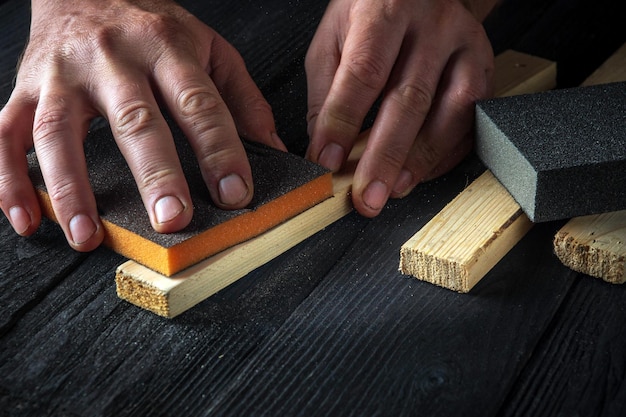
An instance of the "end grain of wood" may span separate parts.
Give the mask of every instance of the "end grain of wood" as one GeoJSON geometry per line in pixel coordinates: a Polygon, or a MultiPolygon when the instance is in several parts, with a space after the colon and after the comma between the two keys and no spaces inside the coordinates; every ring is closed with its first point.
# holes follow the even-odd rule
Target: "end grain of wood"
{"type": "Polygon", "coordinates": [[[400,256],[400,272],[417,278],[459,292],[466,293],[520,240],[533,225],[507,191],[488,170],[453,200],[426,225],[401,247],[400,256]]]}
{"type": "Polygon", "coordinates": [[[165,317],[170,317],[170,312],[167,292],[163,291],[156,287],[151,285],[144,281],[136,279],[136,277],[124,270],[123,265],[117,269],[115,278],[117,295],[121,298],[126,300],[130,303],[153,312],[158,315],[165,317]]]}
{"type": "Polygon", "coordinates": [[[618,211],[604,214],[579,217],[571,220],[555,235],[554,246],[555,253],[563,264],[574,270],[603,280],[615,284],[623,284],[626,280],[626,211],[618,211]]]}

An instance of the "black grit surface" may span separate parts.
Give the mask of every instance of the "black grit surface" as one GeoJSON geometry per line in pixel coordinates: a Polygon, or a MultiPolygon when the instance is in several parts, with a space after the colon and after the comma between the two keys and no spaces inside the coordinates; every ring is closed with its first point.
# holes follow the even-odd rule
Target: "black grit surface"
{"type": "Polygon", "coordinates": [[[541,93],[494,99],[482,101],[477,104],[476,119],[476,147],[479,157],[508,190],[533,221],[540,222],[626,209],[626,82],[557,90],[541,93]]]}
{"type": "MultiPolygon", "coordinates": [[[[243,141],[251,165],[254,184],[254,198],[247,208],[239,210],[223,210],[214,205],[201,175],[196,157],[181,130],[173,124],[171,128],[184,172],[188,182],[194,206],[194,215],[190,224],[180,232],[165,234],[157,233],[152,227],[130,170],[115,143],[109,127],[104,127],[90,133],[85,143],[85,154],[87,159],[90,179],[101,217],[113,223],[166,248],[172,247],[215,226],[255,209],[327,173],[326,169],[291,153],[282,152],[254,142],[243,141]]],[[[32,180],[36,187],[45,188],[35,153],[30,153],[29,158],[29,169],[32,180]]]]}

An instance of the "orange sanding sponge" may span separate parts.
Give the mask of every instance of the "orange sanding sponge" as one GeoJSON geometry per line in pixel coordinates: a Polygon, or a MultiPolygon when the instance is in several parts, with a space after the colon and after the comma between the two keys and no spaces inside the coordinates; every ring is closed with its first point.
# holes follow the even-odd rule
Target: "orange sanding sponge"
{"type": "MultiPolygon", "coordinates": [[[[87,159],[91,184],[106,233],[105,244],[115,251],[160,273],[169,276],[212,255],[258,235],[315,205],[333,195],[332,174],[325,169],[293,154],[282,152],[256,143],[244,142],[252,170],[254,182],[254,198],[247,208],[239,210],[221,210],[214,205],[202,178],[196,158],[184,135],[176,126],[171,126],[178,152],[190,189],[194,206],[194,218],[183,231],[169,234],[160,234],[153,230],[131,173],[116,144],[108,127],[91,132],[85,143],[85,154],[87,159]]],[[[38,165],[36,155],[32,153],[28,156],[30,176],[39,194],[44,214],[51,219],[55,218],[38,165]]]]}

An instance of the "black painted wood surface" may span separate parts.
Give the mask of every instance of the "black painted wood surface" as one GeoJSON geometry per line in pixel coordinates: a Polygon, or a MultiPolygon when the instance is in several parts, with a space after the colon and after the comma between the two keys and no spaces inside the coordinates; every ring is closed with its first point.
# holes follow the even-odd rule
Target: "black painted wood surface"
{"type": "MultiPolygon", "coordinates": [[[[0,416],[279,416],[306,415],[377,416],[618,416],[626,413],[626,289],[575,273],[562,266],[552,253],[551,240],[560,223],[538,224],[470,294],[460,295],[398,274],[398,248],[483,169],[473,158],[442,178],[419,187],[406,199],[390,202],[380,217],[369,221],[353,213],[174,320],[163,319],[117,299],[113,279],[114,270],[124,259],[103,247],[87,255],[71,251],[57,226],[46,220],[39,232],[28,239],[14,235],[5,218],[0,218],[0,416]]],[[[185,3],[238,47],[276,114],[279,133],[293,152],[302,153],[306,147],[304,53],[324,7],[323,1],[303,0],[289,2],[240,0],[185,3]]],[[[625,40],[616,2],[508,0],[486,24],[497,52],[510,47],[558,61],[561,85],[580,82],[625,40]]],[[[11,90],[13,68],[28,33],[28,2],[17,0],[0,4],[0,101],[5,102],[11,90]]]]}

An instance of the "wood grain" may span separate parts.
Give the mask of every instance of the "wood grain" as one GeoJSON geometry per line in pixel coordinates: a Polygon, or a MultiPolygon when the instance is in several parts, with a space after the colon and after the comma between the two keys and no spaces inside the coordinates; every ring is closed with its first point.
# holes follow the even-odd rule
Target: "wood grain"
{"type": "MultiPolygon", "coordinates": [[[[25,303],[8,331],[0,337],[0,415],[27,417],[62,416],[260,416],[454,416],[477,417],[508,416],[625,416],[626,288],[586,278],[566,267],[553,255],[551,240],[559,225],[536,225],[469,294],[457,294],[398,274],[398,248],[484,170],[472,157],[444,177],[420,186],[403,200],[391,200],[379,217],[369,220],[352,213],[171,321],[117,299],[112,275],[123,259],[105,247],[71,261],[72,251],[51,223],[29,240],[14,236],[7,221],[0,222],[3,249],[0,264],[3,291],[8,291],[0,304],[13,310],[12,293],[25,303]]],[[[192,8],[228,39],[236,42],[273,105],[281,138],[305,143],[306,81],[302,68],[303,54],[327,3],[311,0],[257,2],[181,1],[192,8]]],[[[586,49],[582,37],[604,45],[590,26],[610,28],[594,16],[622,16],[608,11],[609,1],[584,2],[585,9],[599,12],[572,21],[572,9],[580,2],[533,1],[511,2],[535,14],[512,12],[511,23],[528,22],[538,29],[531,38],[518,29],[516,37],[528,52],[549,56],[556,42],[560,56],[576,58],[559,62],[560,70],[589,64],[598,48],[586,49]]],[[[10,0],[3,4],[21,8],[20,20],[0,4],[0,44],[10,37],[27,39],[29,2],[10,0]]],[[[0,47],[0,68],[14,68],[20,47],[13,56],[0,47]]],[[[0,84],[10,85],[13,73],[1,72],[0,84]]]]}
{"type": "MultiPolygon", "coordinates": [[[[165,317],[174,317],[183,312],[324,228],[350,212],[352,208],[349,194],[354,170],[366,144],[368,132],[364,132],[353,149],[342,172],[334,176],[334,196],[301,214],[258,237],[231,248],[171,277],[167,277],[131,260],[121,265],[116,271],[116,280],[118,296],[140,307],[165,317]]],[[[514,51],[509,51],[496,58],[497,73],[505,75],[499,75],[496,81],[497,92],[503,94],[521,90],[519,86],[525,84],[528,89],[546,85],[555,79],[555,68],[554,63],[514,51]],[[527,83],[529,79],[534,81],[527,83]]],[[[521,225],[521,219],[517,223],[521,225]]]]}
{"type": "Polygon", "coordinates": [[[573,218],[556,233],[554,240],[554,249],[557,256],[565,265],[578,272],[602,279],[607,282],[615,284],[623,284],[626,280],[626,211],[618,211],[609,213],[573,218]]]}
{"type": "Polygon", "coordinates": [[[400,272],[452,290],[465,293],[470,291],[478,282],[531,228],[532,224],[520,207],[490,171],[486,171],[452,201],[425,226],[401,247],[400,256],[400,272]]]}
{"type": "MultiPolygon", "coordinates": [[[[462,192],[426,225],[401,246],[399,270],[403,273],[445,288],[464,293],[469,292],[480,280],[532,227],[532,223],[519,206],[491,172],[487,171],[462,192]]],[[[556,83],[556,63],[535,57],[522,55],[509,51],[498,57],[505,71],[498,65],[495,79],[497,96],[508,96],[516,94],[537,92],[554,87],[556,83]],[[506,74],[511,74],[512,79],[507,79],[506,74]]]]}
{"type": "MultiPolygon", "coordinates": [[[[577,271],[603,280],[615,284],[621,284],[626,282],[626,210],[580,217],[572,219],[557,232],[554,239],[554,250],[559,259],[567,266],[577,271]]],[[[626,80],[626,43],[601,66],[584,81],[582,85],[591,85],[626,80]]]]}

